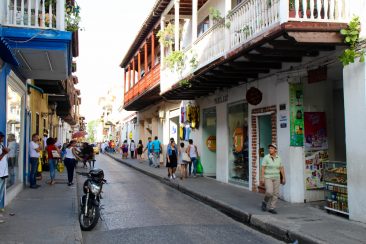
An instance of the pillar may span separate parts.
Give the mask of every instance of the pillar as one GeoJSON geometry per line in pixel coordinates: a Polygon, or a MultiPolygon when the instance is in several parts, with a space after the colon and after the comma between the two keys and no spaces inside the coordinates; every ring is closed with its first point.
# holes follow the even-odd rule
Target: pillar
{"type": "Polygon", "coordinates": [[[175,12],[175,35],[174,33],[175,39],[175,51],[178,51],[180,49],[179,36],[179,6],[180,2],[179,0],[175,0],[174,4],[175,12]]]}
{"type": "Polygon", "coordinates": [[[192,44],[194,43],[197,38],[197,25],[198,27],[197,21],[198,13],[197,15],[198,7],[198,0],[192,0],[192,44]]]}

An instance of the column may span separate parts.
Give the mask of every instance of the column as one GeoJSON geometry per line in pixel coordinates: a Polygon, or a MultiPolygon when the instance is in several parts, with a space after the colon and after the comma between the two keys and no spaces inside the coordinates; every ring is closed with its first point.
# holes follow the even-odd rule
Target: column
{"type": "Polygon", "coordinates": [[[179,6],[180,2],[179,0],[175,0],[174,6],[175,10],[175,35],[174,33],[175,39],[175,51],[178,51],[180,49],[179,36],[179,6]]]}
{"type": "Polygon", "coordinates": [[[124,93],[128,92],[127,91],[127,84],[126,75],[126,71],[124,68],[124,93]]]}
{"type": "Polygon", "coordinates": [[[144,65],[145,73],[144,71],[145,77],[148,71],[148,54],[147,41],[145,41],[144,48],[144,54],[145,52],[144,59],[144,65]]]}
{"type": "MultiPolygon", "coordinates": [[[[230,50],[231,38],[230,40],[231,34],[229,28],[225,28],[225,50],[230,50]]],[[[224,15],[226,16],[232,8],[232,1],[230,0],[225,0],[225,11],[224,15]]],[[[225,20],[228,21],[230,20],[225,20]]]]}
{"type": "Polygon", "coordinates": [[[151,70],[152,70],[155,64],[155,38],[154,33],[152,33],[151,38],[151,47],[152,45],[151,50],[152,48],[151,57],[151,62],[152,62],[151,66],[151,70]]]}
{"type": "Polygon", "coordinates": [[[128,92],[130,90],[131,86],[131,66],[129,63],[128,70],[128,92]]]}
{"type": "Polygon", "coordinates": [[[132,79],[133,83],[132,81],[132,86],[136,85],[135,84],[136,73],[135,70],[135,57],[133,57],[132,66],[132,70],[133,74],[131,75],[133,75],[132,79]]]}
{"type": "Polygon", "coordinates": [[[198,26],[197,22],[197,18],[198,14],[197,15],[198,7],[198,0],[192,0],[192,44],[194,43],[197,38],[197,26],[198,26]]]}
{"type": "Polygon", "coordinates": [[[139,49],[138,56],[138,78],[137,83],[141,78],[141,56],[140,51],[139,49]]]}
{"type": "MultiPolygon", "coordinates": [[[[163,67],[164,56],[165,56],[164,50],[165,50],[164,46],[160,43],[160,51],[161,63],[161,67],[163,67]]],[[[163,31],[165,28],[165,18],[166,17],[162,16],[160,22],[160,29],[163,31]]]]}
{"type": "Polygon", "coordinates": [[[56,3],[57,4],[56,11],[56,28],[59,30],[65,30],[65,0],[57,0],[56,3]]]}

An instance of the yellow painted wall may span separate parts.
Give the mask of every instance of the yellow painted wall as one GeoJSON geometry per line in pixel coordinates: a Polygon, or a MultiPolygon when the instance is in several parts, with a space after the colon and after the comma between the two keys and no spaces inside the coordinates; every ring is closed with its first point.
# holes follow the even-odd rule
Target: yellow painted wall
{"type": "Polygon", "coordinates": [[[36,132],[36,115],[38,112],[39,116],[39,136],[42,137],[43,135],[43,131],[44,129],[49,130],[49,126],[48,117],[49,116],[45,115],[46,123],[46,127],[44,127],[43,116],[42,118],[42,113],[48,113],[48,97],[47,93],[42,95],[41,93],[34,89],[30,89],[31,94],[30,95],[30,108],[32,115],[32,130],[31,134],[37,133],[36,132]]]}

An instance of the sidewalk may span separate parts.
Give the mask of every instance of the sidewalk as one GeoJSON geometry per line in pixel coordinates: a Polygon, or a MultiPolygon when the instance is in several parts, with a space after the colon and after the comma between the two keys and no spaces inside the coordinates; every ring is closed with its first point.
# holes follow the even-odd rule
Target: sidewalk
{"type": "Polygon", "coordinates": [[[287,242],[299,241],[299,243],[345,243],[349,244],[354,243],[365,243],[366,237],[366,225],[345,219],[325,212],[308,204],[293,204],[279,200],[278,207],[279,214],[275,215],[260,210],[260,204],[263,198],[262,194],[249,191],[229,184],[225,184],[207,177],[189,178],[182,181],[179,177],[175,180],[169,180],[167,177],[167,170],[165,167],[156,169],[148,166],[148,162],[144,160],[128,159],[121,159],[120,154],[108,155],[116,160],[159,180],[164,183],[211,206],[245,224],[287,242]]]}
{"type": "Polygon", "coordinates": [[[77,185],[67,186],[67,175],[66,170],[61,174],[56,171],[56,184],[51,186],[45,182],[49,180],[49,172],[43,172],[42,180],[36,182],[42,186],[37,189],[26,188],[6,207],[1,219],[5,219],[5,223],[0,223],[0,243],[33,243],[37,244],[42,243],[82,243],[82,238],[78,220],[77,185]]]}

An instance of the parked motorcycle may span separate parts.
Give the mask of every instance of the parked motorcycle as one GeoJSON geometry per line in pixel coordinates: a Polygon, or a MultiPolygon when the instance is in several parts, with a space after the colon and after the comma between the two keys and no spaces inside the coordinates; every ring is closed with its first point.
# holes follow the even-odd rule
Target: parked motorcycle
{"type": "Polygon", "coordinates": [[[84,194],[80,200],[80,208],[79,221],[81,229],[85,231],[89,231],[93,229],[97,224],[100,217],[100,213],[101,205],[100,203],[103,184],[108,183],[104,178],[104,173],[102,169],[93,169],[86,173],[80,173],[80,174],[88,177],[86,181],[84,182],[83,187],[84,194]]]}

